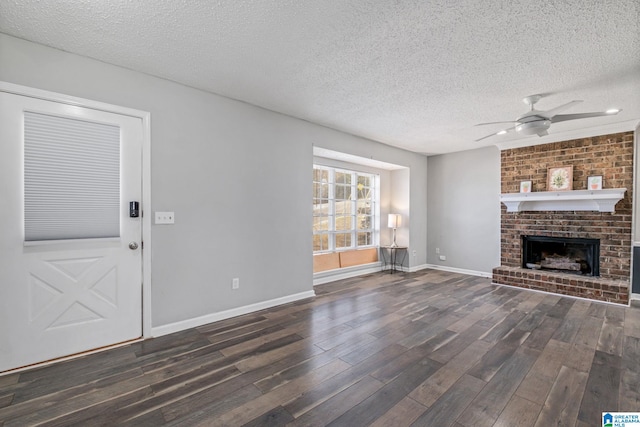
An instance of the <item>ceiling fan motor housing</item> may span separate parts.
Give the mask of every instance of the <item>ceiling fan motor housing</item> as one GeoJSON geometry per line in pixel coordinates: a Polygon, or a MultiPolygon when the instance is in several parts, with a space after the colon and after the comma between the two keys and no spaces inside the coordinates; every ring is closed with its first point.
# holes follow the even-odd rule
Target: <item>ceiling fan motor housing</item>
{"type": "Polygon", "coordinates": [[[551,124],[551,120],[544,119],[543,120],[539,120],[520,123],[515,127],[516,132],[526,135],[534,135],[544,131],[548,130],[551,124]]]}

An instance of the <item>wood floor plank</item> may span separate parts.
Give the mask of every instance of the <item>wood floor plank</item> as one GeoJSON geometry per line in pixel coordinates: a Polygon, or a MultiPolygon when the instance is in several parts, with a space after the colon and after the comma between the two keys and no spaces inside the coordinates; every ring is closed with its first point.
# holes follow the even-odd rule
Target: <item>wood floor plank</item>
{"type": "Polygon", "coordinates": [[[492,343],[496,343],[512,331],[517,324],[526,316],[526,313],[517,311],[513,311],[498,323],[487,331],[480,339],[492,343]]]}
{"type": "Polygon", "coordinates": [[[11,385],[17,384],[20,377],[20,374],[9,374],[4,376],[0,376],[0,389],[2,389],[7,387],[11,385]]]}
{"type": "Polygon", "coordinates": [[[288,425],[292,426],[307,427],[324,426],[330,423],[343,414],[369,397],[385,385],[372,377],[367,376],[343,391],[310,410],[306,412],[288,425]]]}
{"type": "Polygon", "coordinates": [[[621,357],[613,355],[600,351],[596,351],[588,376],[586,387],[578,415],[578,419],[586,423],[596,423],[600,421],[602,412],[613,411],[617,411],[619,400],[619,387],[621,376],[621,357]]]}
{"type": "Polygon", "coordinates": [[[0,396],[0,408],[6,407],[10,405],[12,403],[14,395],[12,394],[6,394],[8,395],[0,396]]]}
{"type": "Polygon", "coordinates": [[[606,315],[602,326],[596,349],[613,355],[622,356],[622,349],[624,334],[624,329],[621,323],[618,319],[610,317],[606,315]]]}
{"type": "Polygon", "coordinates": [[[546,345],[562,322],[560,319],[549,317],[546,314],[540,325],[531,332],[524,344],[526,346],[533,349],[543,350],[546,345]]]}
{"type": "MultiPolygon", "coordinates": [[[[285,404],[285,408],[296,418],[318,406],[360,381],[367,376],[364,370],[351,367],[315,386],[285,404]]],[[[378,387],[383,387],[381,381],[378,387]]]]}
{"type": "Polygon", "coordinates": [[[464,375],[453,385],[425,412],[411,425],[417,427],[427,426],[448,425],[460,415],[478,394],[486,384],[484,381],[468,375],[464,375]]]}
{"type": "Polygon", "coordinates": [[[277,427],[282,426],[294,420],[293,416],[289,413],[281,406],[279,406],[247,423],[243,424],[243,427],[277,427]]]}
{"type": "Polygon", "coordinates": [[[490,279],[436,270],[423,270],[411,273],[374,273],[317,286],[315,297],[48,366],[0,376],[0,427],[29,425],[100,426],[270,425],[315,426],[333,425],[416,426],[445,425],[460,427],[491,425],[599,425],[602,411],[636,411],[640,404],[640,306],[625,307],[493,285],[490,279]]]}
{"type": "Polygon", "coordinates": [[[428,409],[425,406],[408,397],[405,397],[384,414],[371,424],[370,427],[408,427],[428,409]]]}
{"type": "Polygon", "coordinates": [[[538,357],[539,352],[529,349],[521,348],[506,362],[487,384],[482,391],[471,403],[467,409],[461,413],[457,420],[461,424],[475,427],[488,426],[492,426],[495,422],[506,406],[523,379],[527,374],[538,357]]]}
{"type": "Polygon", "coordinates": [[[622,412],[633,412],[640,408],[640,372],[628,370],[622,370],[621,372],[619,396],[619,401],[618,410],[622,412]]]}
{"type": "Polygon", "coordinates": [[[604,319],[590,316],[584,316],[581,320],[581,326],[575,338],[575,343],[586,346],[595,350],[597,347],[604,319]]]}
{"type": "Polygon", "coordinates": [[[582,324],[582,316],[572,315],[569,312],[564,318],[561,323],[552,336],[552,340],[553,339],[567,343],[572,344],[582,324]]]}
{"type": "Polygon", "coordinates": [[[254,392],[261,394],[253,383],[309,359],[309,353],[303,350],[292,354],[275,362],[250,371],[216,386],[167,405],[162,410],[166,419],[172,422],[177,419],[189,418],[189,424],[195,420],[206,419],[212,414],[226,412],[250,400],[244,397],[251,394],[251,399],[256,398],[254,392]],[[196,410],[197,414],[191,415],[196,410]]]}
{"type": "Polygon", "coordinates": [[[170,381],[162,381],[150,386],[154,394],[125,405],[121,404],[108,415],[108,420],[115,424],[133,419],[140,415],[160,409],[170,403],[185,399],[198,393],[209,390],[215,386],[239,375],[241,373],[235,367],[231,366],[214,372],[209,372],[205,375],[200,375],[196,372],[192,373],[188,376],[182,376],[171,378],[170,381]]]}
{"type": "Polygon", "coordinates": [[[475,308],[468,314],[452,324],[446,328],[455,332],[463,332],[490,313],[494,311],[498,307],[492,304],[485,303],[475,308]]]}
{"type": "Polygon", "coordinates": [[[218,426],[241,425],[250,421],[264,414],[280,402],[287,402],[311,388],[312,384],[323,381],[331,377],[348,368],[348,364],[340,360],[337,360],[326,365],[320,367],[286,384],[256,398],[225,413],[213,415],[211,418],[205,420],[195,425],[208,426],[218,426]]]}
{"type": "Polygon", "coordinates": [[[493,376],[508,359],[514,354],[517,349],[527,338],[530,333],[513,329],[505,338],[494,345],[492,349],[488,351],[476,365],[469,369],[468,374],[476,377],[486,382],[490,381],[493,376]]]}
{"type": "Polygon", "coordinates": [[[448,363],[443,366],[429,378],[413,390],[409,395],[410,397],[428,407],[429,407],[439,399],[462,377],[469,366],[473,366],[477,362],[488,352],[492,345],[484,341],[475,341],[457,355],[448,363]]]}
{"type": "Polygon", "coordinates": [[[496,421],[493,427],[509,427],[520,426],[522,427],[534,425],[541,411],[541,406],[528,400],[515,395],[510,400],[496,421]]]}
{"type": "MultiPolygon", "coordinates": [[[[582,400],[583,392],[587,383],[588,374],[586,373],[562,366],[559,372],[558,376],[551,389],[540,414],[535,424],[536,427],[546,427],[551,425],[566,426],[574,425],[577,419],[579,406],[576,404],[582,400]]],[[[593,419],[590,424],[594,425],[593,419]]]]}
{"type": "Polygon", "coordinates": [[[636,372],[640,373],[640,339],[633,336],[626,336],[624,342],[623,350],[623,354],[621,362],[621,368],[629,371],[636,372]]]}
{"type": "Polygon", "coordinates": [[[640,338],[640,308],[636,307],[635,309],[630,309],[625,312],[624,325],[624,336],[632,336],[636,338],[640,338]]]}
{"type": "Polygon", "coordinates": [[[540,405],[544,404],[548,394],[552,387],[564,362],[566,356],[571,347],[568,343],[551,339],[521,383],[516,391],[517,395],[530,401],[540,405]]]}
{"type": "Polygon", "coordinates": [[[274,348],[269,351],[259,354],[252,354],[238,360],[235,363],[236,368],[243,372],[249,372],[262,367],[275,363],[292,355],[304,355],[306,359],[325,351],[312,344],[311,340],[307,339],[295,341],[291,343],[274,348]]]}
{"type": "Polygon", "coordinates": [[[366,399],[353,407],[329,424],[331,426],[344,426],[367,425],[371,423],[383,415],[405,397],[411,391],[435,372],[439,368],[440,364],[427,358],[423,359],[413,364],[405,370],[393,380],[385,385],[366,399]]]}
{"type": "Polygon", "coordinates": [[[160,408],[167,426],[181,426],[198,424],[214,417],[218,414],[225,413],[235,408],[261,396],[263,394],[252,384],[248,384],[237,388],[232,384],[227,384],[231,387],[226,387],[226,383],[221,386],[217,386],[191,396],[186,397],[172,404],[160,408]]]}

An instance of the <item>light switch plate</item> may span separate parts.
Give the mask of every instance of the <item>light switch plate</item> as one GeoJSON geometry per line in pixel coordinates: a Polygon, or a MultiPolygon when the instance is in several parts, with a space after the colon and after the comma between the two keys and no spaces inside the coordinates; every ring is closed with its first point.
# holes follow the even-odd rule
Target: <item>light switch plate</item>
{"type": "Polygon", "coordinates": [[[155,215],[155,224],[174,224],[174,212],[157,212],[156,210],[155,215]]]}

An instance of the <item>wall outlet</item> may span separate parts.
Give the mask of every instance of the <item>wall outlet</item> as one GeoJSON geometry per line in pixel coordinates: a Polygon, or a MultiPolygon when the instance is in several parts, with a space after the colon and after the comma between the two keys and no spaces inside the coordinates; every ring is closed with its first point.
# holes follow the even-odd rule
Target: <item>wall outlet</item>
{"type": "Polygon", "coordinates": [[[439,258],[441,261],[446,261],[446,256],[444,255],[440,255],[439,258]]]}
{"type": "Polygon", "coordinates": [[[440,252],[440,248],[436,248],[435,250],[436,254],[439,254],[440,252]]]}
{"type": "Polygon", "coordinates": [[[174,212],[160,212],[156,211],[155,214],[155,224],[174,224],[174,212]]]}
{"type": "Polygon", "coordinates": [[[239,289],[239,278],[233,278],[232,281],[232,289],[239,289]]]}

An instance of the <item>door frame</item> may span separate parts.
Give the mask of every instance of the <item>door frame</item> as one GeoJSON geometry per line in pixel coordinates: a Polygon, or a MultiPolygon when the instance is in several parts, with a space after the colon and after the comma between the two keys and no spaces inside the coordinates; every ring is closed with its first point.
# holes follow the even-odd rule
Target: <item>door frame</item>
{"type": "Polygon", "coordinates": [[[34,88],[18,85],[0,80],[0,92],[23,96],[95,110],[138,118],[142,120],[143,131],[142,148],[142,206],[141,211],[142,227],[141,231],[142,235],[142,294],[142,338],[150,338],[152,333],[151,296],[151,220],[152,216],[151,207],[151,175],[150,136],[150,113],[145,111],[115,105],[86,99],[34,88]]]}

